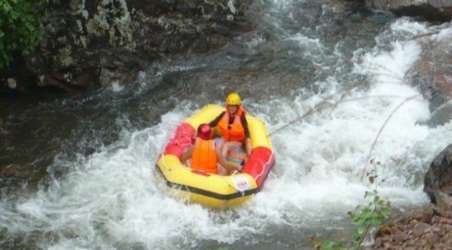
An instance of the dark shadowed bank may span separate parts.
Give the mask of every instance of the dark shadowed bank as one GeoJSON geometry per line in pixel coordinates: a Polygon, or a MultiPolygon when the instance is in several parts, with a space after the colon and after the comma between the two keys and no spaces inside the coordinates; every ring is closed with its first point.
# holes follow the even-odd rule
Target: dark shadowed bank
{"type": "MultiPolygon", "coordinates": [[[[10,68],[0,73],[0,93],[33,93],[37,90],[57,89],[72,93],[116,83],[120,84],[136,82],[139,74],[150,61],[164,57],[206,52],[223,47],[234,37],[241,33],[254,29],[253,19],[249,13],[253,5],[253,0],[184,1],[172,0],[140,1],[136,0],[114,0],[102,1],[98,0],[88,1],[81,0],[59,1],[50,0],[43,16],[43,39],[34,54],[23,57],[18,52],[10,68]]],[[[420,1],[406,0],[356,0],[360,3],[373,10],[391,11],[395,14],[413,16],[435,21],[446,21],[452,18],[452,2],[443,0],[424,0],[420,1]]]]}
{"type": "Polygon", "coordinates": [[[153,60],[168,56],[207,52],[224,46],[236,35],[253,29],[253,24],[246,18],[246,14],[251,5],[252,0],[238,1],[231,0],[209,1],[190,1],[160,0],[144,1],[132,0],[86,1],[82,0],[56,1],[51,0],[48,4],[42,21],[43,35],[41,43],[33,54],[23,57],[18,54],[9,68],[0,73],[0,92],[30,93],[39,89],[56,89],[72,93],[116,83],[133,83],[146,64],[153,60]]]}

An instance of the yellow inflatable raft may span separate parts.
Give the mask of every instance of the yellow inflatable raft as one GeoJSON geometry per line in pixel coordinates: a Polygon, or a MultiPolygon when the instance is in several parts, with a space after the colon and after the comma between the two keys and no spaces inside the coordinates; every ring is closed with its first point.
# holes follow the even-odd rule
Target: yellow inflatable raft
{"type": "Polygon", "coordinates": [[[220,113],[224,111],[224,107],[216,105],[208,105],[187,119],[178,126],[174,135],[166,146],[164,152],[159,158],[156,165],[168,185],[173,188],[176,195],[184,198],[189,201],[198,203],[212,207],[221,208],[239,205],[248,200],[261,189],[269,172],[274,165],[275,161],[270,140],[264,123],[259,119],[248,114],[246,116],[252,144],[252,152],[240,173],[229,176],[223,176],[212,174],[193,172],[190,167],[183,165],[180,158],[185,150],[193,144],[198,126],[203,123],[208,123],[217,117],[220,113]]]}

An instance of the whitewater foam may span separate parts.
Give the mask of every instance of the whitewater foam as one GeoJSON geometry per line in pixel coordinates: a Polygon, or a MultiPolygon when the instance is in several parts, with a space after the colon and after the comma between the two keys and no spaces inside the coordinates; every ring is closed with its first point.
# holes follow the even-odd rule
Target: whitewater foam
{"type": "MultiPolygon", "coordinates": [[[[271,234],[271,225],[283,225],[292,228],[307,228],[316,223],[345,218],[347,212],[363,201],[364,192],[375,187],[361,174],[375,168],[378,175],[378,191],[396,207],[421,205],[427,202],[420,179],[432,157],[452,139],[452,123],[433,129],[419,123],[429,118],[428,102],[421,97],[419,90],[407,83],[404,77],[419,57],[422,49],[416,41],[395,41],[389,45],[379,43],[370,51],[357,53],[352,74],[365,76],[369,83],[349,92],[341,102],[337,97],[345,84],[332,75],[325,80],[314,83],[323,91],[314,94],[312,90],[300,89],[295,98],[277,98],[265,103],[246,101],[248,109],[264,119],[272,132],[333,95],[330,105],[272,135],[273,144],[276,152],[276,166],[269,176],[264,189],[248,204],[232,210],[217,211],[171,198],[163,180],[154,170],[155,161],[178,124],[191,113],[194,106],[186,101],[164,115],[156,126],[136,131],[124,129],[122,136],[117,142],[89,156],[81,156],[74,162],[59,156],[49,169],[50,173],[63,165],[71,170],[62,178],[54,178],[50,187],[42,188],[30,198],[20,199],[13,205],[4,200],[0,201],[0,223],[6,225],[9,235],[25,235],[29,237],[39,231],[38,246],[45,249],[145,248],[151,249],[199,248],[202,242],[210,241],[229,244],[255,236],[271,234]],[[404,104],[387,123],[372,151],[371,147],[388,116],[407,98],[415,95],[419,96],[404,104]],[[375,165],[369,163],[369,151],[373,161],[375,165]]],[[[425,32],[424,25],[404,20],[390,25],[393,33],[415,30],[425,32]]],[[[319,40],[301,39],[300,43],[315,43],[318,48],[323,48],[319,40]]],[[[277,1],[282,7],[286,1],[277,1]]],[[[384,31],[381,36],[388,36],[384,31]]]]}

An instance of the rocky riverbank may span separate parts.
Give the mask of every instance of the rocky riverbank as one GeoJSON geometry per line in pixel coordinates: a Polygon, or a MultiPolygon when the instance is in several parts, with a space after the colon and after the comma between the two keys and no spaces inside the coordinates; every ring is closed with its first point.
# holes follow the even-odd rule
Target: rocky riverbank
{"type": "Polygon", "coordinates": [[[50,1],[43,23],[43,40],[35,53],[24,58],[18,57],[7,71],[0,73],[0,92],[28,92],[32,89],[48,87],[71,93],[117,83],[122,84],[135,82],[139,74],[150,61],[160,58],[195,53],[203,53],[224,46],[236,35],[253,29],[253,23],[247,19],[246,14],[251,5],[251,0],[241,1],[231,0],[209,1],[189,1],[159,0],[155,1],[115,0],[94,1],[73,0],[69,1],[50,1]]]}
{"type": "MultiPolygon", "coordinates": [[[[256,28],[249,13],[253,4],[252,0],[241,1],[233,0],[207,1],[186,1],[164,0],[152,1],[118,0],[92,1],[72,0],[70,1],[50,1],[43,23],[43,40],[35,53],[24,58],[18,57],[9,69],[0,73],[0,92],[28,92],[32,89],[50,88],[72,93],[116,83],[120,84],[136,82],[137,78],[150,61],[161,58],[196,53],[204,53],[225,46],[233,37],[256,28]]],[[[375,10],[391,11],[397,15],[405,15],[419,17],[435,21],[449,21],[452,16],[452,3],[440,0],[411,1],[365,0],[364,4],[370,9],[375,10]]]]}
{"type": "Polygon", "coordinates": [[[400,218],[396,219],[380,228],[377,234],[374,246],[370,249],[434,249],[443,250],[452,249],[452,213],[439,213],[434,207],[430,206],[423,210],[411,212],[411,213],[400,218]]]}
{"type": "Polygon", "coordinates": [[[452,249],[452,145],[450,145],[440,153],[433,161],[425,177],[424,191],[428,194],[432,202],[432,204],[423,209],[406,214],[399,218],[394,219],[386,225],[381,226],[376,235],[376,239],[372,249],[434,249],[443,250],[452,249]]]}

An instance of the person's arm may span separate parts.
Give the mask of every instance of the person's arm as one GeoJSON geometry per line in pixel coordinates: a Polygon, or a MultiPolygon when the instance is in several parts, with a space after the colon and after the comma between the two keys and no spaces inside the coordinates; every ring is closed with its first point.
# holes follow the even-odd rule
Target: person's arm
{"type": "Polygon", "coordinates": [[[229,161],[225,160],[223,164],[221,165],[229,171],[229,173],[231,173],[235,170],[237,171],[241,171],[242,166],[236,163],[229,161]]]}
{"type": "Polygon", "coordinates": [[[245,114],[243,114],[241,118],[241,121],[244,128],[245,134],[245,139],[244,143],[247,155],[250,156],[251,154],[252,146],[252,142],[251,142],[249,130],[248,125],[245,114]]]}
{"type": "Polygon", "coordinates": [[[250,135],[248,125],[246,118],[246,114],[243,114],[241,117],[241,122],[243,126],[245,134],[246,139],[247,138],[250,138],[250,135]]]}
{"type": "Polygon", "coordinates": [[[235,170],[240,171],[240,170],[242,167],[242,166],[233,162],[226,160],[223,156],[219,155],[218,158],[219,162],[221,165],[223,167],[230,173],[235,170]]]}
{"type": "Polygon", "coordinates": [[[246,138],[245,141],[246,148],[246,152],[248,157],[251,155],[252,149],[252,142],[250,138],[246,138]]]}
{"type": "Polygon", "coordinates": [[[193,151],[194,146],[189,147],[182,155],[181,158],[181,162],[186,165],[186,161],[190,158],[191,158],[193,151]]]}
{"type": "Polygon", "coordinates": [[[209,123],[210,127],[212,127],[212,128],[217,126],[218,123],[221,119],[225,112],[223,111],[222,113],[213,120],[210,122],[209,123]]]}
{"type": "Polygon", "coordinates": [[[224,173],[227,175],[236,170],[240,171],[241,167],[240,165],[230,161],[226,160],[225,155],[227,155],[222,153],[224,152],[227,153],[228,148],[227,145],[222,144],[222,145],[216,148],[217,157],[220,164],[226,171],[228,173],[224,173]]]}

